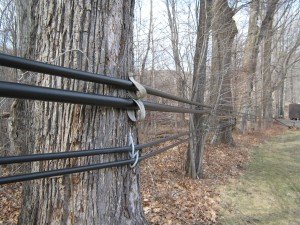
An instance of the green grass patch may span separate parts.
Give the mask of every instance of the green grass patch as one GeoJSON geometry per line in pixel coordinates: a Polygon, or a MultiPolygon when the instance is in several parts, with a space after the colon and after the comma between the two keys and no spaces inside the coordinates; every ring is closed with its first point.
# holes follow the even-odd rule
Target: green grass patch
{"type": "Polygon", "coordinates": [[[221,224],[274,224],[278,225],[283,224],[296,225],[300,224],[300,131],[290,131],[284,135],[274,138],[262,145],[258,148],[253,150],[251,159],[244,175],[238,179],[233,181],[221,190],[221,207],[219,220],[221,224]]]}

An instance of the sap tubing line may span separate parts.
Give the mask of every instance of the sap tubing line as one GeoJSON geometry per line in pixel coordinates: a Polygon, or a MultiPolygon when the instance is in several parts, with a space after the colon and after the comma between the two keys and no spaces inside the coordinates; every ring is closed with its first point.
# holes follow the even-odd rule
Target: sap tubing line
{"type": "MultiPolygon", "coordinates": [[[[19,57],[14,56],[0,53],[0,65],[2,66],[24,70],[29,71],[48,74],[50,75],[79,80],[92,82],[115,86],[119,88],[131,91],[136,91],[135,87],[131,81],[99,74],[77,70],[60,66],[53,65],[41,62],[26,59],[19,57]]],[[[211,107],[180,97],[166,93],[145,85],[144,86],[148,94],[188,104],[204,107],[211,108],[211,107]]]]}
{"type": "MultiPolygon", "coordinates": [[[[135,87],[131,81],[99,74],[63,67],[32,60],[27,59],[15,56],[0,53],[0,66],[2,66],[24,70],[29,71],[48,74],[50,75],[79,80],[115,86],[119,88],[131,91],[136,91],[135,87]]],[[[180,102],[210,109],[213,109],[213,107],[208,105],[203,104],[170,94],[153,88],[145,85],[144,86],[148,94],[180,102]]],[[[221,111],[226,111],[238,114],[244,115],[255,116],[247,113],[238,112],[233,110],[219,109],[221,111]]]]}
{"type": "MultiPolygon", "coordinates": [[[[124,160],[110,162],[102,163],[76,167],[60,169],[49,171],[37,172],[33,173],[16,175],[12,176],[4,177],[0,178],[0,185],[12,183],[32,180],[51,177],[59,176],[76,173],[107,168],[122,166],[131,164],[135,162],[135,159],[128,159],[124,160]]],[[[141,161],[163,152],[169,149],[179,145],[190,139],[188,137],[187,139],[181,140],[177,142],[165,147],[155,151],[152,151],[143,155],[139,158],[139,161],[141,161]]]]}
{"type": "MultiPolygon", "coordinates": [[[[57,102],[90,105],[119,108],[124,109],[132,109],[137,107],[134,101],[130,99],[94,94],[85,93],[73,91],[56,89],[52,88],[36,86],[9,82],[0,81],[0,97],[16,98],[57,102]]],[[[195,113],[202,114],[209,112],[206,110],[199,110],[161,104],[143,101],[146,110],[153,111],[173,112],[178,113],[195,113]]]]}
{"type": "MultiPolygon", "coordinates": [[[[52,153],[37,154],[27,155],[16,156],[4,157],[0,157],[0,165],[3,165],[17,163],[21,163],[38,161],[51,160],[56,160],[69,158],[82,157],[92,156],[96,155],[105,154],[119,153],[123,153],[131,151],[132,147],[130,146],[126,146],[124,147],[107,148],[99,149],[84,150],[52,153]]],[[[138,150],[143,150],[141,149],[152,147],[156,145],[182,137],[188,135],[193,132],[186,131],[188,132],[183,132],[176,135],[174,135],[162,138],[148,143],[135,145],[135,149],[138,150]]]]}

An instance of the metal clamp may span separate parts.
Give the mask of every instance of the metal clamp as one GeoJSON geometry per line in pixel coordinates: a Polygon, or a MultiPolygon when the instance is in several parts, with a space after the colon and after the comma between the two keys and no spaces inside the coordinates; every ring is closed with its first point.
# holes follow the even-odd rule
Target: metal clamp
{"type": "Polygon", "coordinates": [[[129,157],[130,155],[131,159],[135,159],[135,162],[129,166],[132,168],[134,168],[137,164],[139,160],[139,150],[135,151],[135,147],[133,139],[131,132],[129,134],[129,143],[132,148],[132,150],[133,151],[129,152],[129,157]]]}
{"type": "Polygon", "coordinates": [[[135,80],[132,75],[133,75],[131,72],[129,78],[132,83],[133,83],[137,90],[136,93],[132,92],[128,92],[129,97],[135,102],[138,107],[138,110],[128,109],[127,112],[129,118],[134,122],[140,121],[145,119],[146,113],[146,111],[143,103],[140,99],[146,96],[147,93],[146,90],[143,85],[142,85],[135,80]]]}
{"type": "Polygon", "coordinates": [[[130,90],[128,93],[130,97],[136,100],[144,98],[147,94],[147,92],[144,86],[138,82],[133,78],[133,74],[131,72],[129,75],[129,80],[133,83],[137,90],[134,94],[134,92],[130,92],[130,90]]]}
{"type": "Polygon", "coordinates": [[[204,123],[203,122],[203,127],[205,132],[209,132],[210,130],[210,126],[208,124],[204,123]]]}
{"type": "Polygon", "coordinates": [[[127,112],[129,118],[134,122],[140,121],[145,119],[146,113],[146,112],[143,102],[140,100],[131,99],[137,104],[138,108],[138,110],[128,109],[127,112]]]}

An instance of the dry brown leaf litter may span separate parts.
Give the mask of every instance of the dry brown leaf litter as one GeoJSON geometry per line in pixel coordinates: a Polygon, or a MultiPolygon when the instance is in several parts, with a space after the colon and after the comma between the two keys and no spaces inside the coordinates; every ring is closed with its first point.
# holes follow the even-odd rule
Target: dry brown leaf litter
{"type": "MultiPolygon", "coordinates": [[[[193,180],[185,177],[184,170],[184,164],[187,145],[185,144],[168,151],[160,155],[143,162],[141,168],[142,176],[142,191],[143,203],[145,214],[150,224],[190,224],[194,225],[199,224],[216,224],[220,199],[219,194],[216,190],[218,186],[227,182],[229,177],[235,176],[241,174],[249,157],[249,147],[256,146],[268,137],[282,133],[285,129],[281,126],[276,125],[273,127],[263,132],[256,132],[245,135],[235,134],[235,139],[238,144],[237,148],[229,148],[223,145],[215,146],[207,146],[205,157],[205,178],[200,180],[193,180]]],[[[0,188],[0,224],[11,225],[17,224],[17,219],[20,212],[22,185],[18,183],[16,184],[2,185],[0,188]]],[[[5,168],[1,170],[3,176],[8,175],[8,171],[5,168]]]]}
{"type": "Polygon", "coordinates": [[[142,164],[142,191],[144,211],[150,224],[160,225],[175,224],[190,224],[194,225],[199,224],[216,224],[217,220],[220,198],[217,188],[230,180],[228,178],[234,177],[242,173],[249,158],[249,147],[257,146],[271,136],[277,135],[281,133],[286,129],[281,126],[276,125],[271,128],[261,132],[248,133],[247,135],[235,134],[235,139],[238,147],[232,148],[225,145],[221,145],[215,146],[207,145],[205,156],[205,178],[200,180],[195,180],[185,177],[184,171],[184,167],[187,145],[182,145],[171,150],[165,153],[148,160],[142,164]]]}
{"type": "MultiPolygon", "coordinates": [[[[0,225],[13,225],[17,224],[17,219],[20,213],[21,199],[22,186],[19,182],[14,184],[0,185],[0,225]]],[[[2,177],[3,176],[7,176],[8,174],[7,168],[3,168],[1,172],[2,177]]]]}

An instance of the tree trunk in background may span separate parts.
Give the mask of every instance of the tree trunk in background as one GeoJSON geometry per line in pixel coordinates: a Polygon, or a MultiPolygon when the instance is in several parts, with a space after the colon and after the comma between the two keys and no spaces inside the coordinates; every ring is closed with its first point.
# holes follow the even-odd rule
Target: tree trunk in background
{"type": "MultiPolygon", "coordinates": [[[[154,56],[153,55],[154,51],[153,38],[153,32],[154,28],[153,23],[153,0],[150,0],[150,12],[149,25],[147,37],[147,45],[145,53],[141,63],[140,78],[140,82],[145,85],[149,85],[154,88],[154,76],[153,78],[154,70],[154,65],[153,60],[154,56]],[[151,54],[152,60],[150,73],[146,73],[146,65],[150,49],[151,49],[152,56],[151,54]]],[[[155,120],[151,119],[155,113],[151,112],[147,112],[147,117],[148,119],[144,121],[141,125],[141,130],[147,130],[155,128],[155,120]]],[[[152,101],[153,96],[151,96],[149,100],[151,99],[152,101]]]]}
{"type": "Polygon", "coordinates": [[[280,118],[284,118],[285,114],[284,113],[284,95],[285,97],[284,91],[285,87],[285,83],[284,81],[280,88],[279,99],[279,110],[278,115],[280,118]]]}
{"type": "Polygon", "coordinates": [[[17,34],[17,51],[18,56],[23,57],[30,58],[28,57],[33,57],[32,55],[33,41],[35,39],[30,37],[31,33],[30,34],[30,29],[28,29],[31,25],[30,26],[31,20],[31,16],[30,18],[31,13],[30,2],[33,0],[15,0],[16,8],[16,12],[17,16],[16,20],[17,34]]]}
{"type": "MultiPolygon", "coordinates": [[[[192,96],[191,100],[199,103],[204,105],[204,96],[206,81],[206,67],[208,44],[210,24],[211,22],[211,0],[201,0],[200,3],[199,20],[197,33],[196,48],[194,58],[194,70],[193,79],[192,96]]],[[[189,147],[187,152],[186,171],[187,175],[194,179],[203,177],[203,160],[205,141],[206,137],[205,124],[204,126],[205,119],[204,115],[196,114],[190,115],[190,131],[195,132],[193,137],[190,138],[189,147]]],[[[196,109],[201,109],[203,108],[198,106],[196,109]]]]}
{"type": "MultiPolygon", "coordinates": [[[[142,83],[146,83],[143,81],[146,81],[145,75],[145,71],[146,65],[147,60],[151,45],[151,39],[154,39],[150,37],[153,36],[153,0],[150,0],[150,14],[149,25],[147,37],[147,46],[144,57],[143,56],[141,67],[141,71],[140,75],[141,77],[140,79],[142,83]]],[[[153,46],[152,47],[153,49],[153,46]]],[[[150,79],[151,81],[151,78],[150,79]]]]}
{"type": "Polygon", "coordinates": [[[285,82],[282,84],[281,84],[279,88],[275,91],[274,92],[274,100],[275,98],[274,105],[275,110],[274,114],[275,114],[274,116],[278,118],[284,118],[284,94],[285,82]]]}
{"type": "Polygon", "coordinates": [[[253,0],[250,4],[250,12],[248,30],[248,34],[246,42],[246,46],[244,51],[243,64],[243,68],[241,74],[242,79],[245,79],[245,85],[246,85],[245,89],[241,88],[240,92],[242,93],[246,90],[241,100],[241,104],[240,108],[243,113],[241,122],[240,127],[241,132],[245,132],[247,125],[248,116],[247,115],[250,111],[252,103],[252,99],[251,97],[254,86],[254,81],[256,69],[257,61],[258,50],[258,46],[254,46],[256,45],[259,32],[259,28],[257,27],[259,8],[259,0],[253,0]]]}
{"type": "MultiPolygon", "coordinates": [[[[175,66],[177,85],[177,91],[179,96],[186,98],[186,92],[185,90],[187,83],[186,77],[182,68],[179,49],[179,37],[177,20],[178,20],[177,16],[176,7],[176,1],[174,0],[166,0],[165,4],[166,4],[168,16],[168,24],[170,28],[171,34],[170,33],[171,39],[172,49],[175,66]]],[[[185,119],[185,118],[184,114],[179,114],[179,118],[180,122],[184,123],[185,119]]],[[[182,107],[185,104],[178,102],[178,105],[182,107]]]]}
{"type": "Polygon", "coordinates": [[[293,76],[290,76],[290,94],[291,98],[290,101],[291,103],[295,103],[295,96],[294,85],[294,81],[292,80],[294,80],[293,76]]]}
{"type": "Polygon", "coordinates": [[[253,78],[256,71],[257,61],[259,51],[259,47],[262,40],[265,36],[267,32],[270,21],[273,21],[273,19],[279,0],[271,0],[268,2],[267,9],[266,13],[260,27],[258,29],[257,27],[259,8],[259,0],[255,0],[250,3],[250,14],[248,31],[248,35],[244,57],[243,62],[243,76],[247,80],[246,91],[241,97],[242,101],[241,108],[242,113],[244,113],[240,126],[240,130],[244,133],[246,131],[247,127],[248,114],[251,108],[252,100],[251,102],[251,97],[253,90],[253,78]]]}
{"type": "Polygon", "coordinates": [[[213,2],[212,10],[213,14],[212,25],[212,76],[217,78],[219,90],[218,95],[216,99],[218,120],[218,125],[216,133],[212,141],[214,143],[225,143],[230,145],[234,145],[234,141],[232,135],[232,125],[234,125],[234,120],[232,117],[231,113],[233,109],[232,99],[231,84],[231,69],[232,47],[234,39],[238,31],[235,22],[232,17],[234,16],[234,12],[229,6],[227,0],[217,0],[213,2]]]}
{"type": "MultiPolygon", "coordinates": [[[[30,110],[31,104],[29,101],[20,99],[15,99],[11,105],[10,111],[9,125],[8,123],[11,151],[11,155],[18,155],[23,154],[28,151],[28,147],[32,145],[33,140],[31,130],[32,125],[31,120],[31,114],[30,110]]],[[[17,43],[16,54],[21,57],[32,58],[31,54],[33,45],[29,30],[30,24],[30,19],[31,9],[29,5],[30,0],[15,0],[16,12],[16,24],[17,36],[16,41],[17,43]]],[[[16,78],[16,81],[22,78],[22,81],[27,80],[27,83],[30,83],[29,79],[29,73],[25,73],[27,72],[18,70],[16,78]]]]}
{"type": "Polygon", "coordinates": [[[272,38],[273,16],[268,22],[266,29],[267,29],[265,33],[263,45],[263,51],[262,55],[263,59],[263,66],[262,64],[263,70],[262,78],[263,82],[262,95],[262,107],[263,121],[264,121],[263,125],[265,129],[272,120],[272,116],[273,112],[272,107],[272,81],[271,62],[272,42],[272,38]]]}
{"type": "MultiPolygon", "coordinates": [[[[129,72],[133,72],[132,31],[134,1],[126,0],[104,1],[94,1],[70,0],[68,1],[30,1],[29,7],[32,11],[30,29],[33,46],[29,55],[37,60],[52,62],[59,65],[92,72],[109,74],[121,78],[127,78],[129,72]]],[[[139,185],[139,168],[131,169],[127,166],[107,169],[37,180],[24,183],[24,200],[18,224],[87,224],[145,224],[141,203],[139,185]]],[[[130,123],[125,112],[121,110],[91,106],[35,101],[32,110],[34,121],[34,148],[30,149],[28,154],[98,148],[128,145],[128,137],[130,129],[136,137],[136,129],[134,124],[130,123]]],[[[57,88],[125,97],[125,91],[91,83],[44,75],[38,75],[35,84],[57,88]]],[[[119,155],[115,154],[54,161],[31,163],[31,172],[112,161],[127,158],[127,154],[119,155]]]]}
{"type": "MultiPolygon", "coordinates": [[[[279,81],[272,87],[272,91],[276,91],[277,90],[279,98],[279,105],[278,116],[280,117],[284,117],[284,113],[285,97],[284,99],[285,92],[284,94],[285,87],[285,83],[287,78],[288,70],[290,66],[297,62],[297,59],[291,61],[295,52],[296,52],[300,45],[300,36],[299,36],[298,36],[295,42],[295,43],[292,47],[288,52],[286,56],[285,56],[281,66],[280,65],[279,74],[279,81]]],[[[290,86],[291,92],[293,89],[293,81],[290,86]]],[[[293,79],[293,75],[291,75],[291,82],[293,79]]],[[[300,34],[300,30],[298,33],[300,34]]]]}

